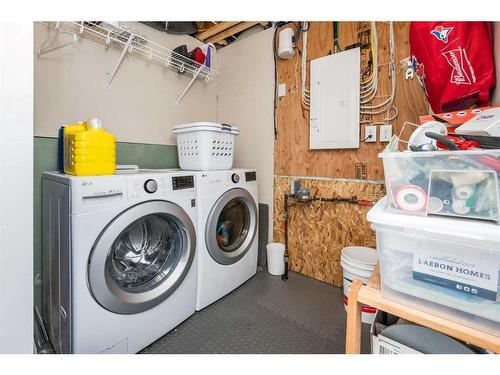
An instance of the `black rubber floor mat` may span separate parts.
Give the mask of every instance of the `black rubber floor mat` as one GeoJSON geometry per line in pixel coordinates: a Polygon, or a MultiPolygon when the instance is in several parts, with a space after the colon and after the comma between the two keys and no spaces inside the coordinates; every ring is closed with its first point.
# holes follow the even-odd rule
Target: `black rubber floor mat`
{"type": "MultiPolygon", "coordinates": [[[[195,314],[176,328],[140,352],[145,354],[218,353],[345,353],[345,316],[342,289],[292,272],[286,282],[263,271],[258,273],[246,283],[225,297],[195,314]]],[[[369,353],[369,325],[363,325],[362,352],[369,353]]]]}

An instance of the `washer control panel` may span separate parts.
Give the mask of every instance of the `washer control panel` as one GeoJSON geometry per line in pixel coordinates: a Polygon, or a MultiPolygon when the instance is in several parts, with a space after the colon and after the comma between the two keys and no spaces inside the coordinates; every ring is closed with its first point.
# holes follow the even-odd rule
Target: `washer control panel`
{"type": "Polygon", "coordinates": [[[234,183],[238,183],[240,181],[240,177],[237,173],[233,173],[231,177],[232,182],[234,183]]]}
{"type": "Polygon", "coordinates": [[[146,192],[151,194],[157,191],[158,187],[158,183],[153,179],[149,179],[145,181],[144,185],[144,189],[146,192]]]}
{"type": "Polygon", "coordinates": [[[256,181],[256,172],[254,171],[250,171],[252,172],[245,172],[245,180],[248,182],[252,181],[256,181]]]}
{"type": "Polygon", "coordinates": [[[151,196],[164,195],[168,189],[167,180],[165,176],[157,176],[131,176],[127,178],[128,182],[128,193],[129,199],[136,200],[146,198],[151,198],[151,196]]]}
{"type": "Polygon", "coordinates": [[[172,177],[172,190],[190,189],[194,188],[194,176],[192,175],[187,175],[185,176],[178,176],[172,177]]]}

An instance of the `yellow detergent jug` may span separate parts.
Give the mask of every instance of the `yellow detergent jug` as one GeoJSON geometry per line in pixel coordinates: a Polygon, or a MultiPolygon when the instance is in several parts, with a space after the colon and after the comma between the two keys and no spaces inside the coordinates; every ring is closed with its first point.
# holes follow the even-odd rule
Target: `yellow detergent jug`
{"type": "Polygon", "coordinates": [[[64,173],[81,176],[100,175],[114,174],[116,167],[116,139],[114,135],[104,130],[101,119],[93,119],[88,121],[70,125],[64,126],[64,173]]]}

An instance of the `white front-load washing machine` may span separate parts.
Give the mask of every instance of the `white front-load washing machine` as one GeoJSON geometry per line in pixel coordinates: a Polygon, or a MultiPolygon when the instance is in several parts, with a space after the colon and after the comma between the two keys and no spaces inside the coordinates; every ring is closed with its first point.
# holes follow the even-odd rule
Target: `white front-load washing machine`
{"type": "Polygon", "coordinates": [[[80,177],[54,173],[43,173],[43,314],[50,338],[57,353],[135,353],[165,334],[195,312],[197,267],[196,240],[197,206],[196,208],[195,174],[181,171],[162,173],[150,170],[141,170],[132,174],[80,177]]]}
{"type": "Polygon", "coordinates": [[[258,208],[258,199],[256,175],[256,171],[247,169],[231,169],[233,170],[197,172],[198,232],[198,272],[196,310],[200,310],[224,296],[255,275],[257,268],[258,244],[257,236],[258,208]]]}

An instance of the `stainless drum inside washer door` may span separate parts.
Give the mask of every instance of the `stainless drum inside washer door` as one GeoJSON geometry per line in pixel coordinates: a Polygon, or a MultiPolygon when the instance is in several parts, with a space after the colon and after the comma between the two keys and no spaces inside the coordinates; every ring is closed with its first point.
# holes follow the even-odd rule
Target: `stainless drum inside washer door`
{"type": "Polygon", "coordinates": [[[196,244],[195,230],[192,222],[183,209],[173,203],[162,201],[150,201],[132,207],[115,218],[103,231],[95,243],[89,260],[88,275],[91,291],[97,302],[105,308],[115,313],[126,314],[138,313],[149,309],[160,303],[173,293],[183,281],[193,262],[196,244]]]}
{"type": "Polygon", "coordinates": [[[239,188],[229,190],[225,193],[216,201],[208,215],[205,234],[206,245],[209,253],[214,260],[219,263],[225,265],[233,264],[240,260],[249,250],[256,234],[257,224],[257,206],[251,194],[246,190],[239,188]]]}

